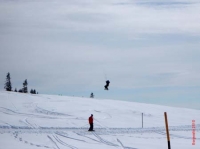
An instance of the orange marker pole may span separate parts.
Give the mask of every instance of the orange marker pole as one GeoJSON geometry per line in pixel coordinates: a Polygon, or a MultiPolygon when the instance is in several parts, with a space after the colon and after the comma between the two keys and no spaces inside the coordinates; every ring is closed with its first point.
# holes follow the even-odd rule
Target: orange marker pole
{"type": "Polygon", "coordinates": [[[170,140],[169,132],[168,125],[167,114],[168,113],[164,112],[165,121],[166,131],[168,144],[168,149],[171,149],[170,140]]]}

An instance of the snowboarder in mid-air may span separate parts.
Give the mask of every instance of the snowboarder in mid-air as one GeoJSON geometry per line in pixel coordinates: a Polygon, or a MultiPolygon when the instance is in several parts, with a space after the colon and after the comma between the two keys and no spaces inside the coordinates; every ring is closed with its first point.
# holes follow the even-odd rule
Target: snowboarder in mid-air
{"type": "Polygon", "coordinates": [[[93,115],[92,113],[88,120],[90,125],[90,127],[88,131],[94,131],[93,128],[93,115]]]}
{"type": "Polygon", "coordinates": [[[108,80],[107,79],[106,84],[104,87],[105,87],[105,90],[108,90],[108,88],[110,81],[108,80]]]}

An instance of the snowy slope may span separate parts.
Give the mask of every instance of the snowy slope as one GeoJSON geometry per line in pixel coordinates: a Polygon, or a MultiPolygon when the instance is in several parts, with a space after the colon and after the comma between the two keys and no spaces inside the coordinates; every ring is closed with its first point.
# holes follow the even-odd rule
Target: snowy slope
{"type": "Polygon", "coordinates": [[[167,143],[164,118],[164,112],[167,112],[170,131],[171,145],[172,149],[200,149],[200,111],[196,110],[170,107],[155,105],[139,103],[112,100],[108,100],[72,97],[47,95],[37,95],[23,94],[11,92],[7,92],[1,91],[0,96],[0,149],[40,149],[44,148],[59,149],[117,149],[167,149],[167,143]],[[88,132],[88,118],[90,114],[94,114],[94,124],[95,132],[88,132]],[[195,120],[196,131],[195,129],[196,136],[195,145],[192,145],[193,140],[192,129],[192,120],[195,120]],[[144,128],[142,128],[142,113],[144,113],[144,128]]]}

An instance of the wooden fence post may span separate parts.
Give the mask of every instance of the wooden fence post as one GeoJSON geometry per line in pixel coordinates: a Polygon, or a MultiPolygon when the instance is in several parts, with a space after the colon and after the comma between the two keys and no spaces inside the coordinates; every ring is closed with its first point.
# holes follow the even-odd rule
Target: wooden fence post
{"type": "Polygon", "coordinates": [[[143,127],[143,112],[142,114],[142,129],[143,127]]]}
{"type": "Polygon", "coordinates": [[[171,149],[170,140],[169,132],[168,125],[167,114],[168,113],[164,112],[165,121],[166,131],[168,144],[168,149],[171,149]]]}

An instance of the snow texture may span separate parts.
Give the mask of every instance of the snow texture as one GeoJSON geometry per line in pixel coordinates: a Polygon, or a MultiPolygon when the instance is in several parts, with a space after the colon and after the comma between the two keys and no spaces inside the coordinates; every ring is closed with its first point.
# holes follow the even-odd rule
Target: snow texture
{"type": "Polygon", "coordinates": [[[196,110],[163,106],[140,103],[111,100],[101,100],[97,99],[72,97],[49,95],[35,95],[1,91],[0,96],[0,149],[69,149],[150,149],[167,149],[167,142],[164,117],[164,112],[167,112],[168,118],[171,146],[172,149],[200,149],[200,111],[196,110]],[[88,118],[92,113],[94,116],[94,132],[88,132],[89,125],[88,122],[88,118]],[[142,112],[143,114],[143,129],[142,126],[142,112]],[[191,127],[195,125],[195,129],[191,127]],[[195,141],[195,145],[191,144],[195,141]],[[195,140],[193,133],[195,133],[195,140]]]}

